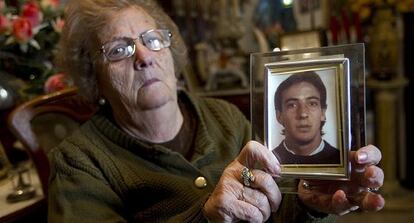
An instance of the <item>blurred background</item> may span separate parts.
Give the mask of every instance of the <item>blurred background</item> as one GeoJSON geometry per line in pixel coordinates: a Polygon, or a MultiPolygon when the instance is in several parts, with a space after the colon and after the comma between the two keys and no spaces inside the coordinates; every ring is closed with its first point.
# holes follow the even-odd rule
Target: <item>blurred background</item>
{"type": "MultiPolygon", "coordinates": [[[[408,222],[414,210],[414,172],[410,170],[410,160],[414,160],[413,141],[409,140],[413,135],[409,130],[414,124],[409,98],[414,92],[414,64],[408,60],[414,52],[414,0],[210,0],[159,0],[159,2],[177,24],[188,46],[191,61],[179,81],[181,87],[200,95],[222,98],[236,104],[250,119],[249,74],[249,53],[272,51],[275,47],[284,50],[319,47],[355,43],[365,43],[366,107],[366,133],[367,143],[378,145],[383,153],[383,161],[379,164],[384,168],[386,180],[382,193],[388,198],[384,216],[379,214],[355,213],[339,219],[343,222],[361,221],[361,216],[377,222],[408,222]]],[[[53,61],[59,36],[64,24],[63,8],[65,0],[0,0],[0,178],[7,178],[7,170],[20,162],[30,159],[23,145],[18,142],[7,126],[7,118],[11,111],[19,105],[36,97],[63,89],[73,85],[72,81],[55,67],[53,61]]]]}

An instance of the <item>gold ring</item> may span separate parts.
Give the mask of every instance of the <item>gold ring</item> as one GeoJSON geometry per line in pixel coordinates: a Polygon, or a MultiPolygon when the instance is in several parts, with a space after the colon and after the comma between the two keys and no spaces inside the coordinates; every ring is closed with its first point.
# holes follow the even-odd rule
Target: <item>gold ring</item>
{"type": "Polygon", "coordinates": [[[244,186],[250,187],[251,183],[254,182],[254,176],[252,172],[249,168],[245,167],[244,166],[241,172],[241,178],[243,182],[244,186]]]}

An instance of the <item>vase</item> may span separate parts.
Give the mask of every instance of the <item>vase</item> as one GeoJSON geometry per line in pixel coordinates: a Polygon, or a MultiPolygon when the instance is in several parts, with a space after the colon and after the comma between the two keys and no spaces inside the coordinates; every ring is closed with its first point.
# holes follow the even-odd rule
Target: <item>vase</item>
{"type": "Polygon", "coordinates": [[[369,43],[368,47],[369,55],[369,64],[371,73],[375,79],[382,80],[389,80],[397,77],[397,72],[399,52],[398,30],[396,25],[397,23],[397,18],[392,8],[381,8],[376,10],[373,19],[373,25],[370,30],[369,35],[369,43]]]}

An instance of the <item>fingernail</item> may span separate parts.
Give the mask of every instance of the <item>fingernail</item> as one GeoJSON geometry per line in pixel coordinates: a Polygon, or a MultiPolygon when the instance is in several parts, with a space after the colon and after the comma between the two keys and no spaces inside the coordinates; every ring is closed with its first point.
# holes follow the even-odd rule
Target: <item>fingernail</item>
{"type": "Polygon", "coordinates": [[[277,174],[280,174],[281,170],[281,169],[280,165],[276,165],[276,170],[277,174]]]}
{"type": "Polygon", "coordinates": [[[270,172],[270,173],[272,177],[280,177],[281,167],[279,165],[275,165],[274,170],[270,172]]]}
{"type": "Polygon", "coordinates": [[[368,154],[365,152],[362,152],[358,153],[358,162],[363,162],[367,160],[368,158],[368,154]]]}
{"type": "Polygon", "coordinates": [[[279,177],[280,175],[281,169],[279,165],[275,165],[274,169],[271,174],[273,178],[274,177],[279,177]]]}

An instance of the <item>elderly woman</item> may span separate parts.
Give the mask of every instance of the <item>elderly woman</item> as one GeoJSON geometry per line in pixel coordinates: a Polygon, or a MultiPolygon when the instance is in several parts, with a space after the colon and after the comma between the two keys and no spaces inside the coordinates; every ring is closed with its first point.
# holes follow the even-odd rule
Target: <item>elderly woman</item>
{"type": "Polygon", "coordinates": [[[209,220],[216,222],[232,222],[241,220],[261,222],[271,219],[278,222],[301,221],[330,221],[334,214],[343,214],[358,207],[364,210],[377,210],[383,208],[384,202],[381,196],[367,191],[368,187],[381,187],[384,173],[376,165],[382,156],[374,146],[363,147],[350,155],[356,170],[351,182],[333,182],[327,183],[315,181],[297,182],[299,195],[282,195],[274,178],[280,174],[279,162],[269,150],[259,143],[250,141],[250,124],[235,107],[222,101],[197,97],[177,90],[177,76],[186,64],[186,49],[176,27],[169,17],[152,0],[74,0],[67,3],[66,22],[60,45],[60,63],[65,73],[71,75],[82,94],[101,107],[99,112],[76,132],[49,153],[51,169],[49,200],[49,222],[201,222],[209,220]],[[357,190],[359,196],[347,196],[357,190]]]}

